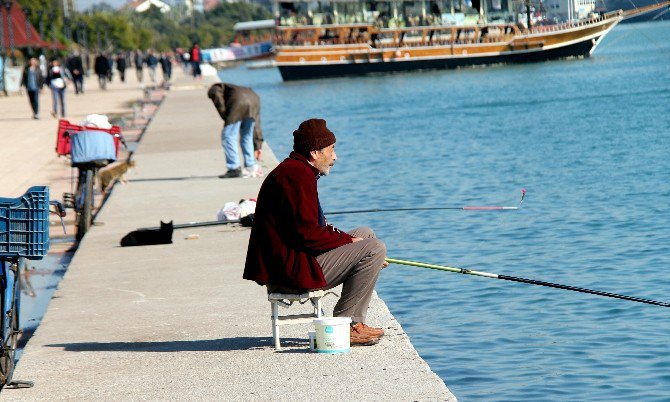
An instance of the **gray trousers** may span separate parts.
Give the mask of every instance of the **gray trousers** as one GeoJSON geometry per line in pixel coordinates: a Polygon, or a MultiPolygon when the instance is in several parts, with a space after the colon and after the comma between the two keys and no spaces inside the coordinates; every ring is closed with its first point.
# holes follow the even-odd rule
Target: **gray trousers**
{"type": "Polygon", "coordinates": [[[365,322],[366,315],[372,294],[386,255],[386,248],[383,242],[379,240],[371,229],[366,227],[361,227],[348,232],[351,236],[363,238],[363,240],[342,246],[317,256],[317,260],[321,267],[327,283],[326,289],[330,289],[343,284],[341,297],[334,308],[333,317],[351,317],[354,322],[365,322]]]}

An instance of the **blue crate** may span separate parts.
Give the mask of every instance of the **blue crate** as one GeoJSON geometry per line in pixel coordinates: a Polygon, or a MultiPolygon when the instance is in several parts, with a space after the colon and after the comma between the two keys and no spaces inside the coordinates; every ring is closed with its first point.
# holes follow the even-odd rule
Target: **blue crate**
{"type": "Polygon", "coordinates": [[[16,198],[0,198],[0,257],[23,257],[34,260],[40,259],[48,252],[49,246],[49,188],[45,186],[33,186],[23,196],[16,198]]]}

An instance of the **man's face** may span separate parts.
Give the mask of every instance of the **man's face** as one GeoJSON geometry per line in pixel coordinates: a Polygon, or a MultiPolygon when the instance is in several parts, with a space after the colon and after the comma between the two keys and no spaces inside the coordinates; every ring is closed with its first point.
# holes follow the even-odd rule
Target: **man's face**
{"type": "Polygon", "coordinates": [[[328,175],[337,158],[335,150],[335,144],[334,144],[322,149],[310,152],[313,159],[313,165],[319,170],[322,175],[328,175]]]}

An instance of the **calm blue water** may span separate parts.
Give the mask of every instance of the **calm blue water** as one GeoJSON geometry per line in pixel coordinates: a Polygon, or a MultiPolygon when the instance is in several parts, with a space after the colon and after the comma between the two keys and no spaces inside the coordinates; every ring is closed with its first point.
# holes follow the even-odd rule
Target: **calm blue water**
{"type": "MultiPolygon", "coordinates": [[[[517,205],[521,187],[529,192],[521,210],[507,213],[447,211],[332,216],[330,221],[342,229],[369,224],[387,244],[389,256],[549,281],[670,302],[670,22],[623,25],[614,29],[590,59],[386,76],[282,83],[277,70],[225,70],[221,79],[253,87],[262,97],[265,136],[280,160],[290,151],[293,131],[306,117],[324,117],[337,135],[338,161],[331,175],[318,183],[325,211],[366,208],[483,205],[517,205]]],[[[461,401],[583,400],[670,401],[670,309],[555,289],[395,265],[385,270],[376,288],[410,336],[419,353],[442,378],[461,401]]]]}

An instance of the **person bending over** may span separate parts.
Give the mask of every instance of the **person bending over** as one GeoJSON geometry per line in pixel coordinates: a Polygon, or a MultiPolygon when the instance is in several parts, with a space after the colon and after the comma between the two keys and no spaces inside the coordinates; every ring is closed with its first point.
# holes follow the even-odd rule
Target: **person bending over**
{"type": "Polygon", "coordinates": [[[227,172],[218,177],[222,178],[249,177],[262,177],[262,172],[260,166],[257,162],[261,156],[263,138],[260,117],[261,102],[258,96],[251,88],[225,83],[217,83],[212,85],[208,91],[208,95],[224,122],[224,126],[221,133],[221,141],[225,153],[227,172]],[[241,145],[244,159],[244,168],[242,168],[238,150],[241,145]]]}
{"type": "Polygon", "coordinates": [[[382,329],[366,326],[365,321],[369,303],[381,269],[386,266],[386,248],[370,228],[364,227],[345,233],[327,223],[319,202],[317,184],[318,177],[327,175],[337,159],[335,149],[336,137],[327,127],[324,119],[310,119],[302,122],[294,134],[294,151],[265,178],[259,193],[247,253],[243,277],[268,287],[268,292],[301,293],[306,290],[331,289],[343,283],[342,294],[334,309],[333,316],[338,317],[351,317],[350,337],[352,346],[376,344],[384,333],[382,329]]]}

